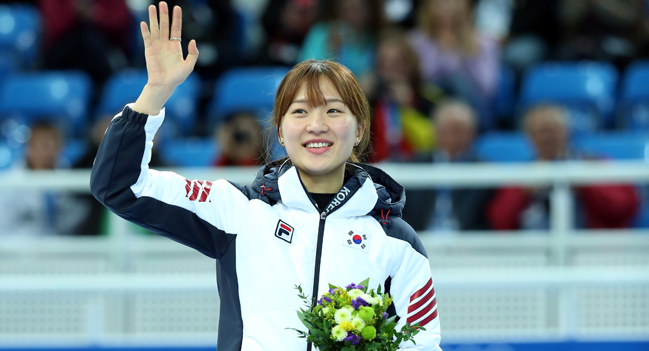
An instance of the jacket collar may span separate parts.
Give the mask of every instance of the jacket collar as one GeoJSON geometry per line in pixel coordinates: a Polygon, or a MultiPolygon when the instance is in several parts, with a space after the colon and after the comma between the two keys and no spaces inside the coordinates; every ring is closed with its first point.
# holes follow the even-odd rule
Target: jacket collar
{"type": "Polygon", "coordinates": [[[374,184],[370,178],[363,172],[357,173],[348,180],[333,198],[326,208],[318,210],[314,202],[309,195],[300,179],[297,167],[291,166],[288,170],[279,177],[278,183],[281,200],[286,206],[303,210],[310,213],[320,213],[325,212],[327,216],[332,218],[339,217],[347,217],[362,216],[367,214],[373,209],[378,197],[375,190],[374,184]]]}
{"type": "Polygon", "coordinates": [[[275,162],[262,167],[251,187],[257,198],[270,204],[281,202],[289,207],[310,213],[317,213],[326,212],[329,218],[362,216],[370,214],[377,214],[382,211],[390,211],[391,216],[400,216],[405,202],[405,189],[381,170],[372,166],[348,162],[347,166],[352,175],[342,188],[334,197],[327,208],[318,210],[301,181],[297,168],[287,162],[275,162]]]}

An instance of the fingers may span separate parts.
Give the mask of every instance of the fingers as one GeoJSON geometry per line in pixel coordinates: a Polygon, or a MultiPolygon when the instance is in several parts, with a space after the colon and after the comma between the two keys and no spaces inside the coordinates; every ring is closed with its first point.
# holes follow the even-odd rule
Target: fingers
{"type": "Polygon", "coordinates": [[[143,21],[140,23],[141,31],[144,43],[144,47],[147,48],[151,46],[152,45],[152,41],[151,34],[148,29],[146,22],[143,21]]]}
{"type": "Polygon", "coordinates": [[[171,27],[171,33],[170,37],[177,38],[181,38],[182,26],[182,11],[180,7],[178,6],[174,6],[173,13],[173,17],[171,27]]]}
{"type": "Polygon", "coordinates": [[[185,65],[187,65],[190,70],[193,70],[197,61],[199,53],[196,42],[195,40],[191,40],[188,46],[188,53],[187,57],[185,61],[185,65]]]}
{"type": "Polygon", "coordinates": [[[150,5],[148,9],[149,11],[149,16],[150,30],[152,41],[155,41],[160,40],[160,34],[158,22],[157,17],[157,11],[155,6],[154,5],[150,5]]]}
{"type": "Polygon", "coordinates": [[[160,40],[164,41],[169,39],[169,12],[167,3],[163,1],[162,0],[159,4],[160,16],[160,40]]]}

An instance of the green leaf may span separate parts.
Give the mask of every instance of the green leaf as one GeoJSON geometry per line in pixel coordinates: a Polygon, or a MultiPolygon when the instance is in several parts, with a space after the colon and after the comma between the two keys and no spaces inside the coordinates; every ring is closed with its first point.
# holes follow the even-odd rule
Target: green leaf
{"type": "Polygon", "coordinates": [[[322,330],[318,329],[314,329],[310,331],[313,333],[311,334],[313,334],[320,337],[326,338],[330,335],[322,330]]]}
{"type": "Polygon", "coordinates": [[[396,326],[396,324],[395,320],[397,316],[395,315],[396,316],[389,317],[385,322],[386,324],[390,324],[395,323],[396,326]]]}
{"type": "Polygon", "coordinates": [[[329,289],[335,289],[338,287],[331,284],[327,284],[329,285],[329,289]]]}
{"type": "Polygon", "coordinates": [[[368,278],[359,283],[359,285],[361,285],[365,288],[362,290],[366,293],[369,285],[369,276],[368,278]]]}

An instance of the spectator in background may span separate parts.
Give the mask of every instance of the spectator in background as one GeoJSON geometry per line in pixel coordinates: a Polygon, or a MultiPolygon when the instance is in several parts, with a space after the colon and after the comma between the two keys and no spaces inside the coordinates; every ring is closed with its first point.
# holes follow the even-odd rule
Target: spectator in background
{"type": "MultiPolygon", "coordinates": [[[[0,192],[0,210],[2,214],[0,218],[0,236],[36,236],[60,234],[68,234],[78,221],[80,208],[72,201],[70,196],[53,191],[21,189],[15,191],[11,190],[0,192]]],[[[58,163],[64,144],[62,133],[54,124],[48,121],[38,121],[32,125],[30,138],[26,145],[24,162],[13,170],[17,172],[47,170],[53,170],[58,168],[58,163]]]]}
{"type": "Polygon", "coordinates": [[[490,113],[490,108],[497,86],[500,61],[500,49],[497,42],[477,32],[474,27],[472,19],[472,8],[468,0],[424,0],[420,3],[418,28],[410,33],[410,41],[419,58],[421,75],[426,82],[440,86],[451,96],[458,97],[470,103],[475,110],[479,112],[479,125],[482,130],[493,128],[495,124],[490,113]]]}
{"type": "Polygon", "coordinates": [[[125,0],[39,0],[38,4],[43,20],[43,60],[45,69],[77,69],[82,70],[89,74],[96,83],[101,84],[114,72],[126,67],[128,63],[126,54],[129,44],[130,36],[134,27],[131,14],[125,0]]]}
{"type": "Polygon", "coordinates": [[[297,63],[298,55],[303,42],[309,30],[318,18],[320,7],[320,1],[316,0],[270,0],[266,6],[262,16],[262,24],[266,34],[266,41],[261,50],[258,62],[262,65],[279,65],[292,66],[297,63]]]}
{"type": "Polygon", "coordinates": [[[376,41],[383,24],[383,9],[381,0],[334,0],[326,2],[323,19],[312,27],[303,43],[299,56],[298,61],[310,59],[334,59],[349,68],[359,79],[362,86],[374,68],[374,61],[376,41]]]}
{"type": "MultiPolygon", "coordinates": [[[[439,188],[434,190],[410,190],[407,194],[408,201],[403,216],[416,230],[431,230],[441,234],[453,233],[459,230],[484,230],[489,229],[486,213],[486,207],[492,196],[493,190],[483,189],[439,188]]],[[[474,141],[477,130],[477,121],[475,113],[468,104],[458,100],[449,100],[439,104],[434,115],[434,121],[437,133],[437,149],[426,157],[422,157],[417,161],[424,162],[432,162],[437,164],[448,163],[472,163],[480,161],[474,150],[474,141]]]]}
{"type": "Polygon", "coordinates": [[[377,162],[386,160],[395,161],[408,161],[418,154],[430,153],[434,145],[434,129],[429,117],[435,101],[441,97],[441,91],[432,86],[423,84],[419,75],[419,68],[418,57],[410,46],[404,33],[393,30],[384,34],[378,46],[377,55],[377,66],[375,77],[372,81],[376,85],[368,92],[373,110],[373,120],[371,125],[372,147],[371,162],[377,162]]]}
{"type": "Polygon", "coordinates": [[[262,128],[256,116],[247,112],[239,112],[230,116],[216,129],[215,136],[215,142],[220,145],[220,154],[213,163],[214,166],[248,166],[261,165],[264,161],[262,157],[262,128]]]}
{"type": "MultiPolygon", "coordinates": [[[[226,70],[245,63],[244,50],[245,39],[242,35],[244,31],[238,30],[244,26],[243,19],[236,12],[231,0],[202,1],[184,0],[166,0],[171,13],[174,6],[181,6],[183,15],[183,29],[181,33],[183,49],[186,56],[186,46],[192,39],[196,40],[200,54],[194,70],[200,75],[203,80],[213,80],[226,70]]],[[[151,4],[158,6],[160,0],[152,0],[151,4]]]]}
{"type": "MultiPolygon", "coordinates": [[[[577,227],[594,229],[605,228],[619,228],[628,227],[634,218],[639,206],[639,196],[631,185],[589,185],[577,187],[573,190],[577,206],[577,227]]],[[[488,216],[491,227],[498,230],[531,229],[541,230],[549,228],[549,188],[544,187],[538,188],[506,187],[499,190],[489,205],[488,216]]],[[[573,151],[568,146],[568,135],[567,112],[563,107],[555,105],[541,105],[532,108],[524,116],[523,127],[536,150],[537,161],[543,162],[563,160],[584,160],[593,158],[573,151]]]]}
{"type": "MultiPolygon", "coordinates": [[[[96,235],[101,234],[106,225],[105,221],[106,208],[98,202],[91,194],[79,194],[74,197],[74,200],[82,210],[80,212],[80,219],[75,226],[71,229],[70,234],[79,235],[96,235]]],[[[71,167],[75,169],[88,169],[92,168],[99,146],[108,127],[113,117],[112,115],[107,115],[96,120],[93,125],[88,139],[90,146],[86,153],[71,167]]],[[[158,168],[168,166],[160,157],[155,146],[152,150],[150,165],[158,168]]]]}
{"type": "Polygon", "coordinates": [[[561,49],[560,58],[568,60],[586,59],[595,60],[604,60],[612,62],[622,69],[636,57],[637,51],[635,40],[638,33],[642,31],[644,16],[645,17],[643,0],[619,0],[615,1],[605,0],[563,0],[562,12],[564,37],[561,49]]]}

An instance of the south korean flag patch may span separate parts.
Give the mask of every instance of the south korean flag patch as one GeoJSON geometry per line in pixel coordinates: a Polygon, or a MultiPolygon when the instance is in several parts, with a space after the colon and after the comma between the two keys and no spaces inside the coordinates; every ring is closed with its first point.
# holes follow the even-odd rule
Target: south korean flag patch
{"type": "Polygon", "coordinates": [[[345,246],[359,250],[365,252],[369,252],[370,240],[369,235],[361,233],[355,232],[351,229],[345,236],[343,242],[343,246],[345,246]]]}

